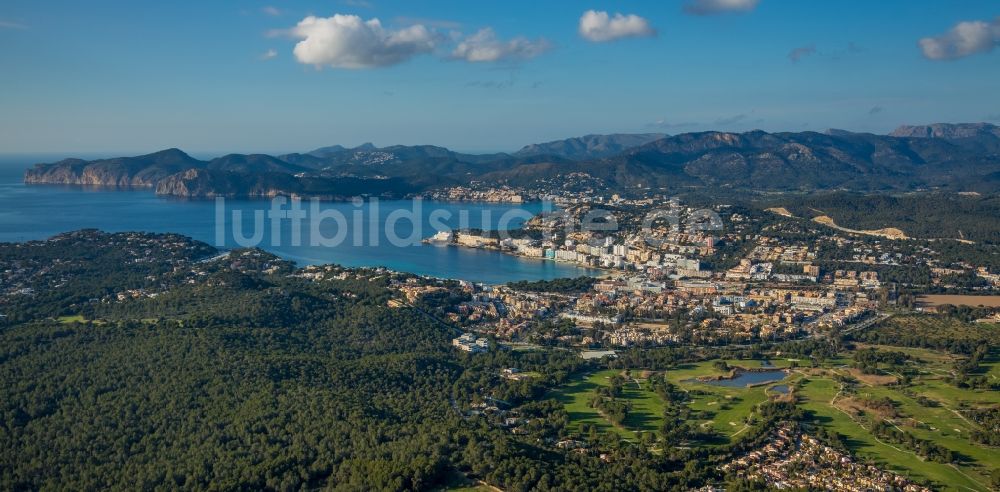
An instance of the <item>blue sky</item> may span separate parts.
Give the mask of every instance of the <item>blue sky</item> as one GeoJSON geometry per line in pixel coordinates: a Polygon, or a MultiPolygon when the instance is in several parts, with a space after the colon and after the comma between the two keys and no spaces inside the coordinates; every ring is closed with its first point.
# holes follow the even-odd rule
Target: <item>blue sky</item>
{"type": "Polygon", "coordinates": [[[194,152],[300,152],[328,144],[437,144],[464,151],[515,150],[524,144],[590,133],[717,130],[820,131],[832,127],[884,133],[901,124],[1000,120],[1000,4],[994,1],[844,0],[684,0],[656,2],[505,1],[501,2],[368,0],[229,2],[34,1],[6,0],[0,6],[0,152],[141,152],[176,146],[194,152]],[[609,15],[595,20],[585,38],[580,20],[589,9],[609,15]],[[311,26],[299,25],[315,15],[311,26]]]}

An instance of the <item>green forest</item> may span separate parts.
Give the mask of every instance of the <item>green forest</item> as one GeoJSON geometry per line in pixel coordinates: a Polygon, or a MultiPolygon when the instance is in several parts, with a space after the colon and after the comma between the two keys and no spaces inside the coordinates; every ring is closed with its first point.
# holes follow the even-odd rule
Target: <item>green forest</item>
{"type": "Polygon", "coordinates": [[[594,457],[556,451],[545,439],[564,433],[565,411],[545,401],[530,402],[583,367],[584,361],[571,352],[499,352],[470,356],[449,347],[455,331],[415,309],[388,307],[390,276],[367,271],[320,282],[294,276],[290,265],[258,250],[237,251],[215,262],[198,261],[217,252],[203,245],[176,237],[110,235],[87,230],[52,242],[0,246],[0,263],[32,273],[23,280],[34,293],[4,297],[0,343],[0,490],[53,489],[256,489],[427,490],[477,478],[509,490],[549,489],[648,490],[698,483],[715,474],[712,467],[686,467],[694,450],[656,457],[636,448],[622,450],[621,459],[610,465],[594,457]],[[495,397],[539,415],[531,437],[521,437],[465,414],[469,404],[495,397]],[[523,382],[497,377],[502,368],[515,366],[541,376],[523,382]],[[114,302],[122,287],[154,290],[159,294],[114,302]]]}
{"type": "Polygon", "coordinates": [[[867,230],[893,227],[901,229],[910,237],[925,239],[951,238],[996,245],[1000,243],[1000,196],[994,194],[988,195],[927,192],[895,195],[885,194],[866,194],[842,192],[830,192],[805,195],[785,194],[780,197],[760,201],[767,207],[783,207],[797,217],[810,218],[823,215],[833,218],[838,225],[853,229],[867,230]]]}

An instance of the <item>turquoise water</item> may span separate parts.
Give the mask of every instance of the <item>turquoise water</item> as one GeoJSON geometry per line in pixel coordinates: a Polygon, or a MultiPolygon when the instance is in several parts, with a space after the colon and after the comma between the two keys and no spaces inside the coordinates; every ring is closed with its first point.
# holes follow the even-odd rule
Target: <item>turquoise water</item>
{"type": "MultiPolygon", "coordinates": [[[[422,202],[418,209],[412,200],[399,200],[374,203],[320,203],[317,210],[323,214],[338,214],[346,220],[342,224],[330,219],[319,222],[316,231],[324,238],[335,239],[341,231],[343,240],[333,247],[315,241],[308,217],[312,217],[309,203],[302,203],[308,216],[302,223],[298,243],[294,242],[292,220],[278,221],[275,236],[271,220],[264,216],[260,247],[303,265],[333,263],[349,266],[380,266],[418,274],[490,283],[580,276],[597,272],[566,264],[516,257],[496,252],[416,243],[400,247],[390,243],[392,238],[418,240],[433,235],[439,223],[455,229],[460,226],[494,229],[520,226],[524,217],[542,210],[542,204],[513,205],[422,202]],[[413,216],[397,219],[391,231],[385,231],[386,220],[402,212],[412,212],[413,216]]],[[[96,228],[109,231],[177,232],[220,247],[238,247],[232,219],[234,210],[239,213],[242,237],[251,237],[255,231],[254,212],[267,212],[272,205],[269,200],[227,200],[224,208],[221,243],[216,223],[217,203],[212,200],[190,200],[158,197],[150,190],[113,190],[75,186],[23,185],[23,171],[33,163],[55,160],[52,156],[0,158],[0,242],[17,242],[47,238],[62,232],[84,228],[96,228]]]]}

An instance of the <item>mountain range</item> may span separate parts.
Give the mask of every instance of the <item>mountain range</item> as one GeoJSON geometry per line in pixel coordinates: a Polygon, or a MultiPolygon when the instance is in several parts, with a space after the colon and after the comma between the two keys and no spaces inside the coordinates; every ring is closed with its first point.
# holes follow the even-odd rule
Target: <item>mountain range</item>
{"type": "Polygon", "coordinates": [[[580,161],[590,159],[610,157],[629,149],[643,145],[667,137],[667,134],[657,133],[647,133],[645,134],[629,134],[589,135],[537,144],[532,144],[525,146],[512,155],[519,157],[542,156],[559,156],[567,159],[580,161]]]}
{"type": "Polygon", "coordinates": [[[770,191],[842,189],[860,191],[906,191],[922,189],[993,192],[1000,190],[1000,127],[985,123],[902,126],[888,135],[832,130],[825,132],[700,132],[675,135],[651,134],[594,135],[529,145],[514,153],[466,154],[431,145],[377,147],[369,143],[351,149],[339,145],[279,156],[232,154],[206,161],[196,159],[175,148],[141,156],[93,160],[69,159],[49,164],[38,164],[26,171],[24,182],[139,187],[153,187],[159,194],[189,196],[267,196],[290,194],[337,199],[360,195],[402,196],[441,187],[478,183],[527,187],[543,187],[582,177],[606,190],[713,188],[770,191]]]}

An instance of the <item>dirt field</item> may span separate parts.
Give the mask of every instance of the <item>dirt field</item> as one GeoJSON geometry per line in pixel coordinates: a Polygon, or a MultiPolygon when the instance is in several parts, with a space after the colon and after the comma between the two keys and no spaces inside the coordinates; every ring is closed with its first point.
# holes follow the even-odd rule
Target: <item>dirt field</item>
{"type": "Polygon", "coordinates": [[[813,221],[839,230],[851,233],[883,237],[894,240],[905,239],[909,238],[901,229],[890,227],[874,230],[859,230],[851,229],[837,225],[831,217],[823,215],[812,218],[813,221]]]}
{"type": "Polygon", "coordinates": [[[864,374],[859,369],[851,368],[846,370],[851,376],[867,384],[874,386],[880,386],[884,385],[895,384],[898,380],[897,376],[887,375],[880,375],[864,374]]]}
{"type": "Polygon", "coordinates": [[[794,218],[795,216],[789,211],[783,207],[776,207],[772,208],[769,208],[765,210],[787,217],[794,218]]]}
{"type": "Polygon", "coordinates": [[[918,297],[918,305],[924,307],[930,307],[945,304],[957,305],[974,306],[1000,307],[1000,296],[996,295],[992,296],[966,295],[924,295],[918,297]]]}

